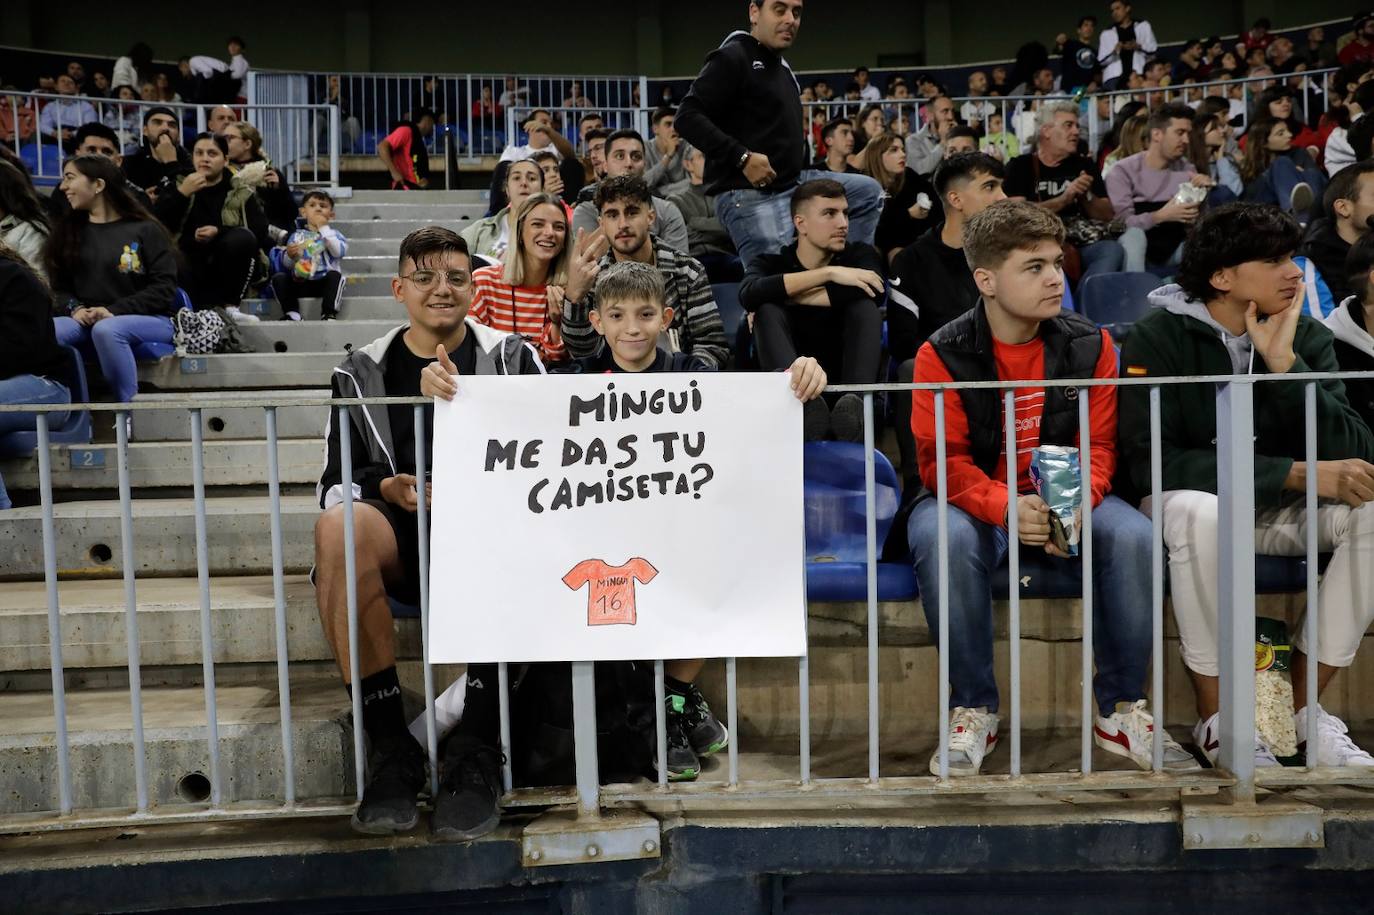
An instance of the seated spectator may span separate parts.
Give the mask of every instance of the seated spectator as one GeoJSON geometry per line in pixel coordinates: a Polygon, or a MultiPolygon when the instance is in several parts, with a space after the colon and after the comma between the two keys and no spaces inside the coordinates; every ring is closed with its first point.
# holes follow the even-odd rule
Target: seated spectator
{"type": "Polygon", "coordinates": [[[573,259],[566,212],[560,199],[546,193],[536,193],[529,197],[516,209],[511,239],[501,264],[481,267],[473,271],[471,318],[496,330],[518,334],[531,343],[546,364],[562,363],[566,356],[557,316],[562,314],[573,259]]]}
{"type": "Polygon", "coordinates": [[[968,76],[967,87],[970,100],[964,102],[960,109],[960,117],[964,124],[976,131],[984,129],[988,118],[993,112],[1000,111],[1000,107],[995,103],[985,100],[988,93],[988,78],[985,71],[975,70],[968,76]]]}
{"type": "Polygon", "coordinates": [[[1135,114],[1125,119],[1117,133],[1118,141],[1114,149],[1103,158],[1102,173],[1104,179],[1119,162],[1148,148],[1150,136],[1150,116],[1148,111],[1142,108],[1135,114]]]}
{"type": "Polygon", "coordinates": [[[1285,120],[1262,116],[1251,122],[1247,135],[1249,139],[1241,165],[1241,176],[1246,182],[1244,199],[1256,202],[1277,205],[1293,213],[1304,223],[1308,220],[1310,211],[1325,191],[1326,177],[1306,149],[1293,146],[1293,136],[1285,120]]]}
{"type": "Polygon", "coordinates": [[[584,167],[584,186],[595,183],[605,177],[605,147],[607,139],[613,131],[602,128],[590,129],[584,137],[584,146],[586,153],[583,163],[584,167]]]}
{"type": "Polygon", "coordinates": [[[1047,102],[1037,114],[1037,137],[1034,151],[1014,159],[1007,165],[1005,191],[1010,198],[1028,200],[1057,215],[1065,225],[1068,242],[1076,248],[1081,259],[1081,280],[1103,273],[1145,270],[1146,235],[1140,227],[1130,227],[1116,237],[1108,227],[1115,215],[1103,180],[1092,160],[1079,153],[1080,131],[1078,105],[1072,102],[1047,102]]]}
{"type": "Polygon", "coordinates": [[[651,190],[666,196],[677,192],[687,179],[682,163],[682,142],[674,128],[675,112],[668,108],[659,108],[653,112],[651,121],[653,138],[645,147],[646,170],[644,176],[651,190]]]}
{"type": "MultiPolygon", "coordinates": [[[[1156,377],[1338,371],[1330,331],[1302,313],[1303,273],[1292,261],[1302,229],[1290,214],[1265,206],[1237,202],[1206,214],[1190,235],[1175,284],[1152,293],[1152,306],[1125,341],[1120,361],[1129,375],[1156,377]]],[[[1317,464],[1305,464],[1302,385],[1273,383],[1254,385],[1254,547],[1258,554],[1303,555],[1307,546],[1296,532],[1315,522],[1319,550],[1334,552],[1319,585],[1318,692],[1353,661],[1374,613],[1374,577],[1367,575],[1374,543],[1374,435],[1348,400],[1342,382],[1334,379],[1316,384],[1317,464]],[[1318,519],[1306,517],[1305,494],[1309,473],[1317,476],[1318,519]]],[[[1195,742],[1215,766],[1220,737],[1218,691],[1218,583],[1219,543],[1216,395],[1212,384],[1161,387],[1162,485],[1163,541],[1169,557],[1171,595],[1184,661],[1194,683],[1199,719],[1193,731],[1195,742]]],[[[1319,746],[1307,748],[1307,764],[1318,766],[1374,766],[1374,759],[1348,740],[1345,725],[1322,709],[1306,691],[1309,656],[1304,625],[1294,627],[1291,670],[1298,741],[1305,739],[1307,715],[1319,715],[1319,746]]],[[[1122,450],[1128,476],[1137,493],[1149,493],[1152,461],[1148,395],[1146,387],[1122,388],[1122,450]]],[[[1255,766],[1277,766],[1273,753],[1256,733],[1255,766]]]]}
{"type": "Polygon", "coordinates": [[[1197,80],[1203,77],[1204,62],[1204,47],[1201,39],[1188,39],[1184,44],[1178,56],[1173,65],[1171,83],[1176,84],[1182,83],[1187,79],[1197,80]]]}
{"type": "Polygon", "coordinates": [[[934,199],[934,189],[929,180],[907,167],[905,146],[900,138],[888,133],[871,140],[863,150],[861,172],[876,180],[884,190],[885,196],[874,243],[887,264],[902,249],[915,242],[920,235],[939,221],[939,208],[934,199]]]}
{"type": "Polygon", "coordinates": [[[65,73],[56,78],[56,92],[64,98],[49,101],[41,110],[39,120],[39,130],[43,135],[60,143],[65,151],[70,152],[74,147],[73,139],[76,131],[82,124],[99,120],[94,106],[86,99],[77,97],[77,86],[72,77],[65,73]]]}
{"type": "Polygon", "coordinates": [[[255,195],[254,188],[228,172],[226,139],[206,132],[195,137],[192,153],[195,170],[178,181],[175,189],[159,195],[153,211],[176,238],[187,267],[187,289],[197,310],[221,306],[237,321],[255,322],[258,318],[240,312],[238,306],[251,284],[267,278],[264,251],[269,245],[268,224],[255,195]]]}
{"type": "Polygon", "coordinates": [[[1214,187],[1208,197],[1208,205],[1215,206],[1234,201],[1243,195],[1244,187],[1239,167],[1226,148],[1231,128],[1222,115],[1200,109],[1195,116],[1190,142],[1190,159],[1198,173],[1207,175],[1214,181],[1214,187]]]}
{"type": "Polygon", "coordinates": [[[1354,78],[1358,81],[1346,95],[1345,108],[1350,119],[1346,127],[1337,126],[1329,133],[1325,147],[1324,163],[1328,173],[1332,178],[1343,169],[1360,158],[1355,153],[1352,143],[1352,135],[1357,131],[1367,134],[1369,126],[1374,123],[1365,121],[1365,114],[1374,107],[1374,68],[1364,64],[1362,72],[1354,78]]]}
{"type": "Polygon", "coordinates": [[[580,179],[582,170],[581,165],[574,160],[560,160],[555,151],[548,149],[532,153],[531,160],[540,168],[543,178],[543,190],[562,199],[570,221],[572,212],[571,202],[575,201],[580,185],[574,190],[569,188],[564,181],[562,169],[569,164],[574,165],[574,175],[580,179]]]}
{"type": "MultiPolygon", "coordinates": [[[[848,242],[849,215],[844,187],[832,178],[806,181],[794,192],[790,203],[797,239],[776,252],[751,261],[739,290],[740,304],[753,315],[753,331],[761,369],[778,372],[792,365],[800,355],[814,355],[832,381],[841,384],[871,384],[877,380],[881,345],[881,316],[876,302],[884,294],[883,261],[870,244],[848,242]]],[[[829,422],[817,417],[807,424],[818,432],[828,427],[839,440],[862,440],[862,402],[856,394],[845,394],[831,402],[829,422]]]]}
{"type": "Polygon", "coordinates": [[[150,77],[154,69],[153,64],[154,52],[146,43],[140,41],[131,46],[127,54],[116,59],[111,76],[111,84],[116,87],[127,85],[132,87],[141,85],[142,80],[150,77]]]}
{"type": "MultiPolygon", "coordinates": [[[[1323,139],[1299,117],[1296,105],[1297,92],[1285,83],[1265,90],[1259,95],[1249,119],[1251,124],[1265,118],[1285,121],[1290,133],[1293,147],[1306,149],[1314,160],[1319,157],[1323,139]]],[[[1249,130],[1239,143],[1242,149],[1246,148],[1249,130]]]]}
{"type": "Polygon", "coordinates": [[[231,174],[237,174],[246,166],[260,161],[266,169],[262,184],[256,191],[259,204],[276,238],[283,238],[295,223],[298,209],[291,189],[284,172],[274,166],[263,152],[263,139],[258,129],[249,123],[236,121],[225,125],[219,133],[225,138],[229,151],[229,167],[231,174]]]}
{"type": "Polygon", "coordinates": [[[218,105],[211,108],[207,117],[206,130],[212,134],[223,135],[229,127],[239,122],[238,116],[233,108],[223,105],[218,105]]]}
{"type": "Polygon", "coordinates": [[[170,104],[178,104],[182,103],[182,97],[173,88],[170,77],[165,72],[159,72],[154,80],[158,101],[170,104]]]}
{"type": "Polygon", "coordinates": [[[918,175],[930,176],[943,157],[942,145],[949,131],[956,125],[954,102],[945,96],[940,96],[927,103],[925,110],[926,121],[919,129],[909,135],[905,140],[908,164],[918,175]]]}
{"type": "Polygon", "coordinates": [[[96,358],[117,402],[128,403],[137,391],[137,374],[133,346],[143,343],[171,344],[174,336],[171,316],[176,310],[177,262],[172,242],[163,226],[127,190],[123,177],[110,158],[83,154],[65,162],[60,190],[69,200],[73,212],[53,229],[45,254],[56,307],[55,330],[59,344],[75,346],[96,358]]]}
{"type": "Polygon", "coordinates": [[[46,281],[47,276],[43,252],[50,229],[49,218],[26,173],[7,161],[0,161],[0,240],[10,252],[18,256],[42,279],[46,281]]]}
{"type": "MultiPolygon", "coordinates": [[[[342,480],[338,423],[331,421],[326,431],[327,462],[316,492],[323,512],[315,524],[315,589],[321,623],[347,688],[362,690],[362,724],[370,748],[366,786],[351,825],[367,835],[410,831],[419,819],[415,800],[426,783],[425,752],[408,732],[397,671],[388,595],[414,605],[420,600],[417,460],[412,406],[350,407],[353,479],[342,480]],[[354,557],[359,665],[356,678],[350,669],[344,524],[344,486],[352,487],[356,552],[354,557]],[[374,423],[369,417],[382,410],[390,422],[374,423]]],[[[457,375],[541,374],[543,370],[532,349],[519,336],[496,332],[469,317],[472,291],[471,267],[464,242],[448,229],[429,227],[412,232],[402,243],[392,294],[405,309],[407,321],[370,344],[352,351],[333,374],[332,396],[338,398],[420,395],[422,370],[440,355],[457,375]]],[[[499,758],[446,752],[439,796],[435,801],[434,833],[439,838],[471,838],[494,827],[496,819],[479,831],[490,811],[476,822],[461,822],[464,805],[453,802],[475,772],[487,784],[493,808],[500,783],[499,758]]],[[[494,710],[497,676],[469,678],[463,730],[476,726],[489,701],[494,710]]],[[[432,467],[433,434],[426,434],[425,467],[432,467]]],[[[432,433],[432,408],[425,407],[426,433],[432,433]]]]}
{"type": "MultiPolygon", "coordinates": [[[[863,150],[871,141],[880,137],[888,132],[886,115],[881,105],[871,104],[864,107],[854,119],[855,139],[854,145],[856,150],[863,150]]],[[[858,161],[853,164],[858,165],[858,161]]]]}
{"type": "Polygon", "coordinates": [[[427,109],[420,109],[415,114],[414,120],[398,124],[387,137],[377,143],[377,154],[391,176],[391,189],[421,189],[427,187],[429,182],[428,151],[424,141],[433,133],[436,120],[433,112],[427,109]]]}
{"type": "Polygon", "coordinates": [[[609,179],[599,185],[593,201],[599,212],[599,236],[582,237],[583,251],[575,250],[561,320],[561,332],[569,355],[576,360],[593,354],[599,343],[589,315],[597,308],[597,298],[591,280],[616,263],[634,261],[656,266],[665,287],[665,300],[673,314],[658,343],[670,353],[684,352],[711,369],[724,369],[731,353],[705,268],[690,256],[653,240],[650,234],[655,216],[650,191],[642,178],[628,175],[609,179]],[[609,242],[609,252],[601,241],[609,242]]]}
{"type": "Polygon", "coordinates": [[[1355,15],[1352,24],[1355,38],[1346,44],[1337,54],[1340,65],[1345,66],[1358,62],[1374,62],[1374,16],[1367,12],[1360,12],[1355,15]]]}
{"type": "MultiPolygon", "coordinates": [[[[1017,499],[1009,501],[1001,391],[962,391],[944,400],[946,442],[948,599],[943,611],[949,647],[950,703],[949,775],[975,776],[998,741],[999,692],[994,675],[992,583],[1010,548],[1042,551],[1070,568],[1082,561],[1061,551],[1051,538],[1050,511],[1029,475],[1032,451],[1043,444],[1082,447],[1074,388],[1017,388],[1017,499]],[[1019,543],[1009,543],[1009,514],[1016,511],[1019,543]]],[[[1058,218],[1027,202],[1005,201],[991,205],[965,224],[964,249],[981,297],[974,309],[941,328],[919,349],[914,376],[919,383],[982,382],[1015,379],[1116,378],[1116,353],[1109,333],[1062,306],[1064,229],[1058,218]]],[[[1151,658],[1151,526],[1148,519],[1110,491],[1116,463],[1117,412],[1115,387],[1089,387],[1091,478],[1083,481],[1092,501],[1096,713],[1094,744],[1150,770],[1155,726],[1144,691],[1151,658]]],[[[936,498],[918,501],[908,521],[908,537],[928,627],[939,633],[941,572],[936,498]]],[[[914,391],[912,416],[921,480],[932,493],[938,487],[935,392],[914,391]]],[[[1165,766],[1174,772],[1199,768],[1193,757],[1165,734],[1165,766]]],[[[940,774],[939,750],[930,759],[931,774],[940,774]]]]}
{"type": "Polygon", "coordinates": [[[743,278],[743,265],[735,252],[728,233],[715,214],[715,197],[705,192],[704,175],[705,159],[699,150],[686,143],[682,161],[689,178],[688,187],[670,199],[683,215],[689,237],[689,255],[703,265],[711,283],[737,283],[743,278]]]}
{"type": "Polygon", "coordinates": [[[1303,269],[1306,288],[1304,306],[1307,313],[1319,317],[1328,315],[1342,302],[1356,291],[1349,280],[1346,260],[1352,246],[1370,233],[1374,216],[1374,162],[1362,161],[1343,169],[1329,184],[1322,199],[1323,216],[1312,221],[1307,230],[1295,261],[1303,269]]]}
{"type": "Polygon", "coordinates": [[[1106,175],[1105,184],[1117,219],[1123,220],[1128,228],[1141,228],[1147,236],[1146,267],[1168,268],[1176,265],[1181,257],[1186,230],[1198,217],[1201,205],[1182,203],[1174,198],[1180,186],[1189,183],[1202,187],[1211,187],[1211,178],[1197,174],[1187,155],[1192,127],[1193,111],[1185,105],[1170,102],[1149,116],[1149,144],[1146,150],[1124,158],[1106,175]]]}
{"type": "Polygon", "coordinates": [[[140,85],[139,90],[139,97],[141,101],[155,103],[159,101],[159,95],[155,83],[151,80],[147,80],[140,85]]]}
{"type": "Polygon", "coordinates": [[[812,163],[812,168],[816,170],[855,174],[861,171],[849,161],[854,153],[856,136],[852,121],[848,118],[842,116],[833,118],[824,125],[821,135],[826,154],[812,163]]]}
{"type": "Polygon", "coordinates": [[[286,320],[301,321],[299,302],[300,297],[318,297],[322,299],[321,318],[327,321],[338,318],[344,281],[341,263],[347,251],[348,239],[329,224],[334,219],[334,200],[325,191],[313,190],[306,193],[302,202],[298,227],[287,236],[282,247],[275,249],[275,262],[281,269],[273,273],[270,283],[286,320]]]}
{"type": "MultiPolygon", "coordinates": [[[[70,389],[59,380],[69,375],[67,355],[58,347],[51,316],[52,296],[46,284],[20,255],[0,241],[0,404],[58,404],[71,402],[70,389]]],[[[37,428],[37,413],[0,413],[0,435],[37,428]]],[[[13,507],[3,482],[0,478],[0,513],[13,507]]],[[[67,414],[48,413],[51,426],[63,423],[67,414]]]]}
{"type": "Polygon", "coordinates": [[[551,147],[559,154],[560,158],[575,157],[576,153],[571,144],[556,128],[551,113],[542,107],[531,111],[521,126],[529,141],[525,144],[508,146],[504,149],[500,158],[501,162],[516,161],[527,158],[537,151],[551,147]]]}
{"type": "Polygon", "coordinates": [[[194,170],[190,155],[180,144],[177,120],[171,109],[159,106],[147,109],[143,116],[142,141],[138,151],[124,157],[122,168],[127,178],[154,200],[162,193],[172,189],[177,178],[194,170]]]}
{"type": "Polygon", "coordinates": [[[141,109],[136,105],[119,103],[137,101],[137,94],[131,85],[118,85],[112,90],[111,97],[116,103],[106,107],[101,123],[116,132],[118,149],[122,152],[126,147],[137,145],[141,134],[141,109]]]}
{"type": "MultiPolygon", "coordinates": [[[[972,309],[980,295],[963,250],[963,230],[969,219],[1006,196],[1003,189],[1004,170],[1000,162],[985,154],[965,154],[943,161],[934,174],[934,187],[942,208],[944,222],[927,230],[914,244],[902,250],[892,262],[887,322],[889,355],[898,366],[897,381],[904,384],[912,380],[915,356],[923,343],[941,327],[972,309]]],[[[911,391],[894,391],[893,396],[904,493],[910,496],[920,489],[916,468],[916,447],[911,428],[911,391]]]]}
{"type": "MultiPolygon", "coordinates": [[[[1334,353],[1341,372],[1374,372],[1374,338],[1370,332],[1374,325],[1370,318],[1374,313],[1374,237],[1367,233],[1350,246],[1342,279],[1345,286],[1352,290],[1323,321],[1334,336],[1334,353]]],[[[1349,402],[1369,427],[1374,428],[1374,379],[1345,378],[1343,382],[1349,402]]]]}
{"type": "Polygon", "coordinates": [[[1021,143],[1014,134],[1004,130],[1004,119],[1000,110],[988,115],[982,146],[983,151],[1003,162],[1008,162],[1020,154],[1021,143]]]}
{"type": "Polygon", "coordinates": [[[853,81],[858,87],[860,100],[867,102],[876,102],[882,99],[881,93],[877,86],[873,85],[870,81],[870,74],[866,67],[860,66],[853,71],[853,81]]]}
{"type": "Polygon", "coordinates": [[[978,152],[978,134],[973,128],[962,125],[958,125],[949,131],[942,146],[942,156],[945,160],[956,155],[978,152]]]}
{"type": "Polygon", "coordinates": [[[530,159],[511,163],[506,171],[505,186],[505,196],[509,203],[494,215],[474,221],[459,234],[464,239],[471,256],[479,257],[495,262],[502,261],[511,239],[515,237],[514,229],[515,215],[524,201],[534,194],[543,191],[546,179],[542,170],[537,163],[530,159]]]}
{"type": "MultiPolygon", "coordinates": [[[[122,168],[124,157],[119,153],[120,147],[115,132],[103,124],[92,122],[79,127],[75,137],[77,155],[99,155],[111,160],[117,168],[122,168]]],[[[71,211],[71,206],[66,196],[59,191],[49,195],[46,202],[50,224],[55,225],[71,211]]],[[[124,177],[126,189],[140,205],[150,209],[151,203],[143,189],[124,177]]]]}
{"type": "MultiPolygon", "coordinates": [[[[606,147],[606,171],[608,179],[625,175],[643,176],[646,172],[645,145],[641,136],[634,130],[617,130],[608,137],[606,147]]],[[[654,196],[655,222],[654,234],[675,251],[686,251],[689,246],[688,234],[682,215],[675,205],[660,196],[654,196]]],[[[599,227],[599,213],[592,199],[599,184],[584,187],[578,196],[578,202],[574,209],[572,228],[575,233],[591,234],[599,227]]]]}

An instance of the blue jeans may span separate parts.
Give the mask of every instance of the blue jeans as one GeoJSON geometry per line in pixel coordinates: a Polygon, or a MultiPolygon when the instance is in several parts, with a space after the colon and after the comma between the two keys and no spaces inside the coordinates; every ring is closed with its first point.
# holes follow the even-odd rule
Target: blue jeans
{"type": "MultiPolygon", "coordinates": [[[[795,231],[789,208],[795,188],[775,193],[746,189],[723,192],[716,197],[716,216],[730,235],[746,271],[754,259],[764,254],[775,254],[794,238],[795,231]]],[[[869,176],[808,169],[801,172],[798,186],[806,181],[823,178],[836,180],[844,186],[849,207],[849,241],[872,244],[881,211],[883,195],[881,186],[869,176]]]]}
{"type": "MultiPolygon", "coordinates": [[[[1152,650],[1151,565],[1151,521],[1116,496],[1109,495],[1093,511],[1093,629],[1095,662],[1094,693],[1103,716],[1113,713],[1115,703],[1142,699],[1152,650]]],[[[999,708],[999,694],[995,679],[991,582],[1008,553],[1007,529],[982,522],[951,504],[948,508],[949,592],[950,706],[999,708]]],[[[908,534],[923,605],[932,638],[938,638],[938,501],[929,497],[918,504],[909,519],[908,534]]],[[[1080,560],[1046,557],[1049,562],[1077,564],[1080,560]]]]}
{"type": "MultiPolygon", "coordinates": [[[[1311,187],[1315,203],[1314,208],[1321,202],[1327,183],[1326,175],[1315,167],[1302,170],[1287,156],[1277,156],[1271,164],[1247,189],[1246,198],[1257,202],[1273,204],[1285,209],[1289,208],[1293,189],[1300,183],[1306,183],[1311,187]]],[[[1306,217],[1306,213],[1298,213],[1298,217],[1306,217]]]]}
{"type": "Polygon", "coordinates": [[[137,367],[132,347],[144,343],[161,343],[170,346],[173,341],[173,323],[167,316],[140,315],[118,315],[98,321],[88,328],[68,317],[58,317],[53,320],[59,344],[74,346],[88,356],[93,355],[97,358],[103,375],[112,388],[117,402],[128,403],[137,392],[137,367]]]}
{"type": "Polygon", "coordinates": [[[1083,269],[1080,282],[1093,275],[1116,272],[1140,272],[1145,270],[1145,256],[1147,241],[1144,231],[1132,226],[1115,239],[1098,242],[1079,249],[1083,269]]]}
{"type": "MultiPolygon", "coordinates": [[[[26,374],[0,379],[0,403],[45,405],[71,402],[70,390],[64,385],[43,377],[26,374]]],[[[0,435],[17,431],[33,430],[37,427],[36,413],[0,413],[0,435]]],[[[48,413],[50,428],[65,423],[68,413],[48,413]]],[[[3,482],[0,477],[0,511],[12,506],[3,482]]]]}

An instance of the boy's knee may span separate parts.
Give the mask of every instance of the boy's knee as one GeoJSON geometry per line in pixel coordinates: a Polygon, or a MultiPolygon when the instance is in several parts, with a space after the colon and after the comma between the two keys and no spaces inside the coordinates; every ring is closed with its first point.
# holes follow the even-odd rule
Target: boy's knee
{"type": "MultiPolygon", "coordinates": [[[[951,504],[947,509],[947,550],[952,560],[959,558],[974,558],[980,555],[984,524],[951,504]]],[[[939,547],[938,520],[938,502],[933,498],[928,498],[918,505],[908,520],[908,541],[912,548],[914,560],[919,560],[926,555],[936,558],[939,547]]]]}

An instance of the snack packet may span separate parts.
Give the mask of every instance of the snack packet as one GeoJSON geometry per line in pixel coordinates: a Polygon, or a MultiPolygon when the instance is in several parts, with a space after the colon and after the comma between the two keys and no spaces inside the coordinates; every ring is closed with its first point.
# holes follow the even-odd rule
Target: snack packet
{"type": "Polygon", "coordinates": [[[1029,471],[1030,478],[1038,494],[1050,509],[1051,541],[1057,548],[1071,556],[1079,555],[1081,523],[1082,480],[1078,448],[1070,446],[1043,445],[1033,449],[1029,471]]]}
{"type": "Polygon", "coordinates": [[[1185,205],[1197,205],[1202,203],[1207,199],[1208,189],[1194,185],[1190,183],[1185,183],[1178,188],[1173,198],[1174,202],[1185,205]]]}
{"type": "Polygon", "coordinates": [[[1289,670],[1291,650],[1285,622],[1260,616],[1256,620],[1256,722],[1259,733],[1276,756],[1282,759],[1297,755],[1297,736],[1294,723],[1294,701],[1291,683],[1282,673],[1289,670]]]}

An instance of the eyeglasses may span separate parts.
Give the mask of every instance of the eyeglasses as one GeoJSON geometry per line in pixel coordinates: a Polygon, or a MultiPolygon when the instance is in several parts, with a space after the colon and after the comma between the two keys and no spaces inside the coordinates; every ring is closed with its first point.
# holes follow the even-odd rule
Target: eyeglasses
{"type": "Polygon", "coordinates": [[[470,275],[462,271],[448,271],[442,272],[430,270],[417,270],[407,275],[401,275],[400,279],[409,280],[420,290],[427,290],[434,288],[440,277],[444,278],[450,288],[457,290],[466,288],[470,282],[470,275]]]}

